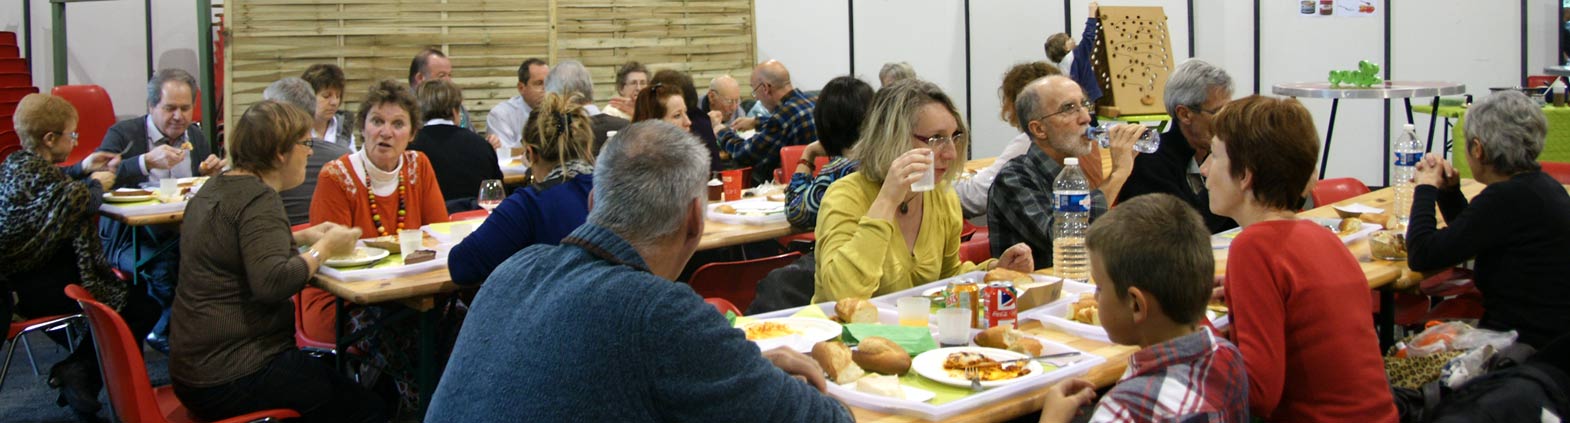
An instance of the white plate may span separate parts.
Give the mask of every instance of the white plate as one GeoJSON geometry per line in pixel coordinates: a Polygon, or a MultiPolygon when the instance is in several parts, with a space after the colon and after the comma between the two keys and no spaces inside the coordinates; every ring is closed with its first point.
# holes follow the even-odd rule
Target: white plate
{"type": "Polygon", "coordinates": [[[809,353],[816,342],[837,338],[843,333],[843,326],[830,320],[811,318],[787,318],[762,319],[751,322],[737,328],[744,330],[749,326],[769,322],[783,324],[798,332],[790,335],[754,341],[762,352],[784,346],[803,353],[809,353]]]}
{"type": "MultiPolygon", "coordinates": [[[[901,384],[900,387],[904,392],[905,396],[904,400],[918,402],[928,402],[936,396],[934,392],[901,384]]],[[[848,390],[859,392],[861,391],[856,391],[856,381],[839,385],[848,390]]],[[[881,397],[883,398],[898,399],[890,397],[881,397]]]]}
{"type": "Polygon", "coordinates": [[[103,201],[113,203],[117,203],[136,202],[150,200],[156,198],[156,194],[151,193],[142,195],[126,196],[115,196],[107,192],[102,194],[103,201]]]}
{"type": "MultiPolygon", "coordinates": [[[[923,377],[948,385],[963,387],[970,387],[970,381],[963,378],[951,377],[942,366],[950,354],[958,352],[975,352],[995,360],[1006,360],[1028,358],[1027,355],[1000,349],[981,347],[951,347],[931,350],[918,355],[913,359],[911,368],[923,377]]],[[[1032,373],[1014,379],[980,382],[982,387],[989,388],[1007,385],[1043,375],[1045,370],[1040,363],[1035,361],[1029,361],[1028,368],[1032,373]]]]}
{"type": "Polygon", "coordinates": [[[323,264],[333,267],[351,267],[367,265],[378,261],[391,255],[387,250],[379,248],[362,246],[357,246],[357,253],[364,253],[358,254],[352,258],[328,258],[323,264]]]}
{"type": "MultiPolygon", "coordinates": [[[[1358,231],[1347,235],[1337,235],[1345,245],[1366,237],[1383,228],[1380,224],[1362,222],[1358,231]]],[[[1211,237],[1211,244],[1213,249],[1224,249],[1229,247],[1231,242],[1241,233],[1242,228],[1233,228],[1233,229],[1216,234],[1211,237]]],[[[1341,219],[1335,218],[1308,218],[1332,233],[1336,233],[1335,228],[1339,226],[1341,219]]]]}

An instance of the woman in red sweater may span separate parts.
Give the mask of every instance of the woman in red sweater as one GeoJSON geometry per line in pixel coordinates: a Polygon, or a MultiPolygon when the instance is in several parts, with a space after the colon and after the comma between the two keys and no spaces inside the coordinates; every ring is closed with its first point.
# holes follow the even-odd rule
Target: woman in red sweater
{"type": "Polygon", "coordinates": [[[1228,251],[1224,298],[1231,307],[1233,326],[1232,340],[1241,350],[1249,379],[1250,413],[1268,421],[1319,422],[1395,422],[1397,416],[1370,317],[1369,287],[1357,261],[1336,235],[1311,221],[1295,217],[1304,187],[1311,179],[1319,143],[1310,113],[1296,100],[1253,96],[1231,102],[1216,116],[1211,156],[1200,169],[1206,180],[1212,213],[1235,219],[1243,228],[1228,251]]]}

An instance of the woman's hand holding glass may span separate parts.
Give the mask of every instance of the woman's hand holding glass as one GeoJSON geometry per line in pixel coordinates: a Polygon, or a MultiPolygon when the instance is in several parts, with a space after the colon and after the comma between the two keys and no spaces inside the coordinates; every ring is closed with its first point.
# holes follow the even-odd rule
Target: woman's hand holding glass
{"type": "Polygon", "coordinates": [[[915,148],[899,156],[889,167],[878,196],[895,204],[905,203],[907,197],[912,191],[911,186],[923,178],[923,173],[933,166],[932,150],[927,148],[915,148]]]}

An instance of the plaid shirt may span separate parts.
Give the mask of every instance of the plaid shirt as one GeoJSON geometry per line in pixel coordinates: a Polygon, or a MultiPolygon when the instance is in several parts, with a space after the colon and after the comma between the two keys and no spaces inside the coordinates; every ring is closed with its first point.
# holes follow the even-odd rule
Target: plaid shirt
{"type": "Polygon", "coordinates": [[[843,157],[837,157],[824,166],[815,177],[804,173],[794,173],[786,191],[786,217],[793,226],[803,229],[814,229],[821,200],[830,185],[844,176],[857,171],[859,162],[843,157]]]}
{"type": "Polygon", "coordinates": [[[755,136],[748,139],[741,138],[731,127],[719,132],[717,142],[738,166],[753,166],[752,174],[757,181],[771,179],[775,169],[780,167],[779,151],[782,146],[805,145],[817,140],[816,131],[812,113],[815,104],[801,90],[793,90],[782,101],[771,116],[759,124],[755,136]]]}
{"type": "MultiPolygon", "coordinates": [[[[998,174],[989,192],[987,211],[990,230],[990,244],[993,257],[1001,257],[1003,252],[1012,245],[1022,242],[1030,246],[1036,268],[1044,268],[1053,266],[1053,251],[1052,232],[1055,204],[1053,184],[1062,167],[1034,143],[1025,154],[1010,160],[998,174]]],[[[1092,221],[1105,213],[1108,207],[1108,202],[1100,189],[1090,191],[1092,221]]]]}
{"type": "Polygon", "coordinates": [[[1248,422],[1247,403],[1248,382],[1241,354],[1235,346],[1225,339],[1214,335],[1208,327],[1202,327],[1197,332],[1142,349],[1131,356],[1129,366],[1121,381],[1100,400],[1091,418],[1090,422],[1248,422]]]}

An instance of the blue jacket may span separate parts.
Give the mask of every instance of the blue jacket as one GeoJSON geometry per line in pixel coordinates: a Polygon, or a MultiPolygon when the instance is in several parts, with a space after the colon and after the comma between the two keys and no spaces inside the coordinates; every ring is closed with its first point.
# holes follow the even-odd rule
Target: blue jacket
{"type": "Polygon", "coordinates": [[[644,261],[631,245],[611,231],[586,223],[556,246],[533,245],[502,263],[483,285],[473,303],[425,419],[442,422],[525,421],[648,422],[679,421],[848,422],[853,418],[842,404],[778,369],[760,354],[759,349],[685,285],[650,274],[644,261]]]}
{"type": "Polygon", "coordinates": [[[1073,61],[1067,71],[1072,79],[1085,91],[1087,101],[1096,102],[1103,94],[1092,64],[1092,54],[1096,43],[1099,26],[1099,19],[1092,17],[1087,19],[1082,36],[1079,43],[1073,51],[1073,61]]]}
{"type": "Polygon", "coordinates": [[[538,244],[556,245],[564,237],[583,224],[588,213],[588,198],[593,185],[591,174],[580,174],[571,179],[544,188],[534,185],[517,190],[502,203],[484,223],[454,248],[449,256],[449,269],[454,282],[460,285],[476,285],[482,283],[500,263],[527,247],[538,244]]]}

